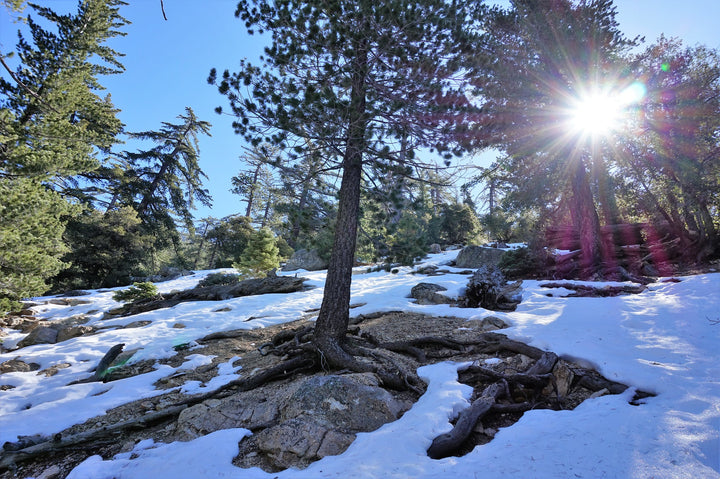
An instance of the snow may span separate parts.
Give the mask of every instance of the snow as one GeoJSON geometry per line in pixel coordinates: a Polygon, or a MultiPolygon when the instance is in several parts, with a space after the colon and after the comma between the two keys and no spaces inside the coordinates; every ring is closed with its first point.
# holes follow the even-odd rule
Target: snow
{"type": "MultiPolygon", "coordinates": [[[[571,298],[567,290],[542,288],[537,280],[523,282],[523,301],[515,312],[503,313],[438,305],[416,305],[407,297],[413,285],[424,281],[444,285],[448,296],[457,297],[469,278],[446,264],[458,254],[457,250],[429,256],[424,265],[434,264],[451,272],[442,276],[429,277],[410,274],[413,268],[400,268],[396,274],[355,269],[352,290],[352,315],[401,310],[440,316],[452,315],[474,320],[496,315],[512,325],[504,334],[593,366],[608,378],[632,386],[626,393],[589,399],[572,411],[530,410],[515,424],[499,431],[494,440],[464,456],[432,461],[425,453],[434,437],[450,430],[450,418],[469,405],[470,387],[457,382],[457,371],[463,364],[445,362],[421,368],[419,374],[429,383],[427,391],[403,417],[373,432],[360,434],[344,454],[324,458],[305,469],[270,474],[257,469],[240,469],[231,464],[242,438],[252,433],[244,429],[222,430],[186,443],[139,442],[133,451],[106,460],[94,455],[76,467],[69,478],[144,478],[148,477],[269,479],[322,478],[574,478],[646,478],[673,477],[720,478],[720,327],[711,320],[720,319],[720,273],[683,277],[680,283],[658,281],[641,294],[604,298],[571,298]],[[636,388],[657,393],[637,407],[628,403],[636,388]]],[[[0,442],[17,440],[18,435],[51,434],[130,401],[159,394],[152,385],[157,379],[210,363],[212,358],[194,353],[180,367],[158,366],[153,372],[109,383],[67,384],[85,377],[112,345],[125,342],[125,351],[137,349],[131,361],[169,357],[175,353],[173,347],[221,330],[265,327],[297,319],[307,310],[320,307],[325,272],[300,272],[315,289],[284,295],[267,295],[212,302],[187,303],[126,318],[102,320],[103,312],[119,305],[112,300],[112,290],[96,291],[84,298],[92,303],[73,307],[46,304],[34,307],[40,317],[51,320],[82,314],[90,316],[90,325],[106,327],[101,334],[0,354],[0,362],[16,358],[46,367],[67,363],[71,364],[49,378],[35,372],[2,374],[0,382],[16,388],[0,392],[0,442]],[[120,327],[135,321],[151,321],[144,327],[124,329],[120,327]]],[[[189,382],[180,387],[185,393],[206,392],[236,378],[241,372],[232,359],[220,367],[219,375],[207,383],[189,382]]],[[[190,288],[212,271],[206,271],[158,285],[162,292],[190,288]]],[[[7,330],[6,347],[17,343],[26,335],[7,330]]]]}

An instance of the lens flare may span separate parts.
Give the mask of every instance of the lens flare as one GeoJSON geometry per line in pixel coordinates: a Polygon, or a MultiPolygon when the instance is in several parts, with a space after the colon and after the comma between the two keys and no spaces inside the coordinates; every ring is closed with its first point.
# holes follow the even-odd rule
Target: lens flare
{"type": "Polygon", "coordinates": [[[647,92],[644,84],[640,82],[635,82],[620,91],[604,90],[594,90],[577,98],[571,107],[571,113],[569,123],[571,130],[594,137],[608,134],[620,126],[628,111],[628,107],[641,101],[647,92]]]}

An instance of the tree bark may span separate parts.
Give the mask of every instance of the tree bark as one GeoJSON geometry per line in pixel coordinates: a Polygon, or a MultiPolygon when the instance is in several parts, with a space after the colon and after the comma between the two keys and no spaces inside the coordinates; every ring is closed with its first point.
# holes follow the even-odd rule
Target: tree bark
{"type": "Polygon", "coordinates": [[[342,348],[349,321],[350,292],[356,245],[362,174],[362,157],[365,146],[365,137],[367,124],[366,111],[366,79],[368,72],[368,60],[367,41],[363,39],[356,42],[355,69],[352,80],[350,117],[348,122],[347,141],[342,165],[343,173],[339,195],[338,213],[332,252],[330,258],[322,304],[316,323],[314,342],[330,366],[344,367],[352,359],[342,348]]]}
{"type": "Polygon", "coordinates": [[[580,234],[581,256],[580,261],[581,271],[588,272],[599,267],[602,261],[600,226],[599,218],[595,207],[586,169],[580,157],[570,158],[575,164],[571,180],[573,199],[571,207],[571,214],[574,226],[580,234]]]}

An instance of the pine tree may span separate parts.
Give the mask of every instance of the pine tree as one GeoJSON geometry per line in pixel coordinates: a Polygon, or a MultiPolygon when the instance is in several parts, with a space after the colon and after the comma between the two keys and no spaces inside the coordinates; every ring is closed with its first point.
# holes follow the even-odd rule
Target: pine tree
{"type": "Polygon", "coordinates": [[[191,108],[187,107],[184,114],[177,117],[182,121],[176,124],[164,122],[160,130],[131,133],[132,138],[150,141],[156,145],[150,149],[133,152],[125,152],[125,158],[130,168],[126,174],[126,178],[121,184],[120,196],[131,199],[138,214],[147,226],[157,232],[166,231],[177,241],[177,233],[171,212],[176,213],[190,230],[193,226],[192,210],[196,200],[209,207],[211,201],[208,191],[202,188],[202,181],[206,176],[199,165],[198,135],[210,135],[210,123],[198,119],[191,108]]]}
{"type": "Polygon", "coordinates": [[[269,141],[301,157],[318,149],[328,155],[325,159],[342,172],[337,220],[324,297],[315,330],[315,343],[331,366],[363,368],[342,348],[349,318],[350,286],[355,253],[363,168],[370,162],[419,162],[416,158],[404,155],[405,151],[422,145],[445,151],[451,149],[450,132],[458,134],[463,127],[462,113],[466,113],[462,83],[456,75],[460,68],[458,53],[470,51],[471,39],[464,28],[469,17],[469,2],[436,0],[379,2],[367,0],[330,2],[317,0],[272,2],[263,0],[253,2],[242,0],[235,13],[244,20],[249,30],[271,31],[273,44],[267,48],[262,68],[241,61],[241,71],[233,74],[226,70],[218,81],[216,70],[211,71],[209,82],[218,84],[219,91],[228,97],[233,112],[238,118],[233,127],[255,145],[269,141]],[[404,138],[412,138],[413,148],[405,149],[404,138]],[[246,91],[252,92],[252,98],[244,97],[246,91]]]}
{"type": "Polygon", "coordinates": [[[269,229],[263,228],[252,234],[249,239],[244,251],[237,262],[232,266],[239,271],[241,277],[246,278],[264,277],[266,273],[278,267],[279,265],[279,249],[276,243],[276,239],[273,234],[269,229]]]}
{"type": "Polygon", "coordinates": [[[0,313],[18,308],[20,300],[42,293],[47,289],[45,280],[58,272],[64,266],[59,257],[68,250],[62,240],[62,234],[65,228],[64,222],[60,220],[61,215],[73,214],[73,208],[57,194],[33,179],[21,178],[10,180],[0,177],[0,313]]]}
{"type": "MultiPolygon", "coordinates": [[[[518,188],[537,193],[546,193],[548,189],[562,194],[576,230],[581,232],[582,257],[581,262],[585,274],[590,275],[600,268],[603,258],[600,232],[600,219],[595,205],[590,176],[593,159],[585,138],[568,132],[567,113],[573,100],[610,79],[621,81],[626,66],[623,56],[633,44],[622,35],[615,18],[616,10],[611,0],[599,0],[590,2],[515,0],[509,10],[496,9],[486,25],[492,39],[483,47],[496,61],[478,66],[470,75],[478,88],[477,95],[484,99],[484,116],[478,124],[479,143],[491,144],[509,153],[509,168],[521,182],[518,188]]],[[[546,204],[544,197],[536,196],[533,202],[546,204]]]]}
{"type": "MultiPolygon", "coordinates": [[[[0,210],[0,294],[0,312],[21,298],[39,294],[47,289],[45,281],[62,267],[61,256],[66,250],[61,238],[65,219],[79,211],[69,205],[68,196],[76,194],[77,177],[89,174],[99,166],[101,157],[109,152],[123,128],[109,95],[102,97],[99,76],[118,73],[123,70],[118,53],[105,45],[106,41],[123,33],[116,30],[127,22],[118,12],[123,2],[118,0],[86,0],[78,3],[77,14],[58,15],[48,8],[31,4],[32,11],[52,25],[45,29],[29,15],[28,22],[31,38],[21,36],[16,48],[18,66],[13,71],[0,53],[0,63],[9,76],[0,78],[0,210]]],[[[13,0],[10,5],[21,5],[13,0]]]]}
{"type": "Polygon", "coordinates": [[[122,207],[103,213],[97,210],[88,209],[81,215],[70,220],[64,236],[71,249],[62,259],[70,265],[54,278],[54,289],[74,289],[112,287],[130,284],[132,277],[147,274],[144,268],[147,255],[154,243],[153,238],[144,232],[137,214],[131,207],[122,207]]]}

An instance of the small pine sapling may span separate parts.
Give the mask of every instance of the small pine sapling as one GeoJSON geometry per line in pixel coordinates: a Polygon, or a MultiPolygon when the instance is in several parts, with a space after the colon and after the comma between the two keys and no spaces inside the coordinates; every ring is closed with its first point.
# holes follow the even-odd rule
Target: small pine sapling
{"type": "Polygon", "coordinates": [[[277,246],[275,237],[270,230],[264,228],[257,231],[251,236],[245,249],[239,259],[233,266],[239,273],[242,279],[263,277],[268,272],[279,266],[279,250],[277,246]]]}

